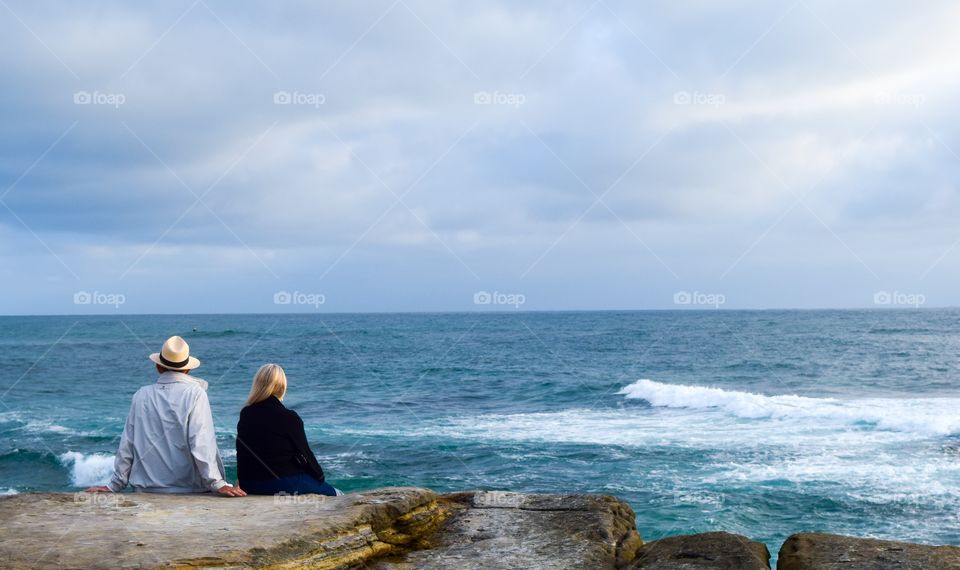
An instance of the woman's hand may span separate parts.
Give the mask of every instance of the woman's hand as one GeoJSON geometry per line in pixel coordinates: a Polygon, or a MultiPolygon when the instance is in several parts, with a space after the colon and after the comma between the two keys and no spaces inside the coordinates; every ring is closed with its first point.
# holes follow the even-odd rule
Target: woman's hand
{"type": "Polygon", "coordinates": [[[106,493],[113,492],[109,487],[105,486],[93,486],[86,489],[85,488],[85,492],[92,493],[106,493]]]}
{"type": "Polygon", "coordinates": [[[226,485],[217,489],[218,495],[228,497],[242,497],[248,495],[238,486],[234,486],[226,485]]]}

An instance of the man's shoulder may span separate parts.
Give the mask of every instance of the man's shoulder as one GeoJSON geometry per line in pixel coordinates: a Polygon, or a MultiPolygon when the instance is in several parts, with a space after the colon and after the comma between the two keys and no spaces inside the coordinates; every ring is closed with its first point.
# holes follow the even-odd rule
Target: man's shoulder
{"type": "Polygon", "coordinates": [[[134,399],[145,397],[160,391],[171,390],[192,398],[206,398],[206,390],[199,384],[192,382],[171,382],[167,383],[155,382],[140,387],[134,395],[134,399]]]}
{"type": "Polygon", "coordinates": [[[144,397],[156,387],[156,384],[149,384],[141,386],[134,394],[133,399],[135,400],[144,397]]]}

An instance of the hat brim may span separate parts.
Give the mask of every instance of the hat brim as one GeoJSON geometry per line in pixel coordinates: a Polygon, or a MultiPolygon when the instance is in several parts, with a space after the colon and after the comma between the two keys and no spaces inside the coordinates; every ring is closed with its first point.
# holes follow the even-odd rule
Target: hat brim
{"type": "Polygon", "coordinates": [[[196,358],[192,356],[188,357],[188,363],[182,367],[177,368],[173,368],[160,361],[160,353],[153,353],[148,356],[150,360],[159,365],[170,370],[179,371],[191,370],[200,366],[200,361],[196,358]]]}

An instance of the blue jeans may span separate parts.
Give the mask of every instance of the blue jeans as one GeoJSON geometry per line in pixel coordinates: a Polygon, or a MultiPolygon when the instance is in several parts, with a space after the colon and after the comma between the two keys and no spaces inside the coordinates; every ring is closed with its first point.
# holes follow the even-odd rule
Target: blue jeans
{"type": "Polygon", "coordinates": [[[240,485],[243,490],[249,494],[256,495],[275,495],[282,492],[289,494],[318,494],[330,496],[335,496],[344,494],[328,483],[319,481],[309,474],[299,474],[263,481],[242,481],[240,485]]]}

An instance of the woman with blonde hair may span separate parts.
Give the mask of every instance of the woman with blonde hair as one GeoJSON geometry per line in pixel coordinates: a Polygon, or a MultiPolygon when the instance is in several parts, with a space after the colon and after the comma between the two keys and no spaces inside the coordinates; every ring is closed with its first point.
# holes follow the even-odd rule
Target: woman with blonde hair
{"type": "Polygon", "coordinates": [[[237,463],[239,486],[247,493],[257,495],[271,495],[280,493],[297,494],[313,493],[333,496],[343,494],[326,482],[323,471],[311,449],[306,437],[303,421],[295,411],[286,408],[282,402],[287,389],[287,380],[284,370],[278,364],[264,364],[255,375],[250,393],[237,425],[237,463]]]}

